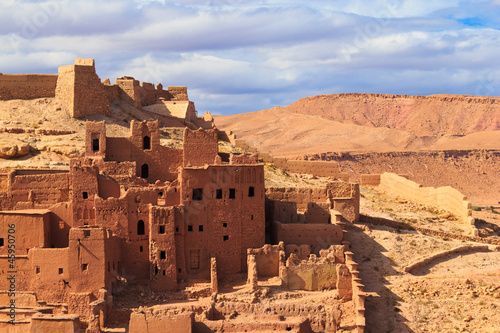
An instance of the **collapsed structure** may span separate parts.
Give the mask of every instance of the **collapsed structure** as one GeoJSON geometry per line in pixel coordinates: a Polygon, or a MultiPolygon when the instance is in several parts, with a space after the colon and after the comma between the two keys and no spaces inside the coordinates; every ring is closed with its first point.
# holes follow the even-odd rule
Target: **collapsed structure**
{"type": "MultiPolygon", "coordinates": [[[[261,290],[259,279],[273,277],[279,280],[278,290],[331,290],[338,303],[347,302],[351,313],[349,325],[354,331],[364,331],[364,292],[346,236],[345,224],[357,221],[359,216],[359,185],[343,182],[332,182],[324,188],[265,188],[264,166],[258,162],[258,154],[218,154],[218,129],[184,129],[183,149],[168,148],[161,145],[158,120],[147,122],[131,121],[129,137],[108,137],[105,122],[86,122],[84,157],[72,158],[68,170],[3,170],[0,177],[0,331],[7,332],[34,331],[105,332],[107,319],[113,311],[114,296],[139,288],[158,293],[171,293],[184,288],[192,281],[209,281],[212,302],[207,305],[169,304],[159,309],[134,311],[130,316],[129,332],[153,332],[155,327],[174,332],[239,331],[249,330],[309,332],[313,330],[335,332],[340,324],[342,312],[334,301],[319,307],[302,304],[256,303],[255,298],[270,294],[261,290]],[[247,304],[240,299],[217,302],[220,281],[235,281],[239,275],[246,276],[253,297],[247,304]]],[[[161,88],[125,76],[112,85],[106,79],[102,84],[95,73],[93,60],[77,59],[74,65],[59,67],[59,75],[36,78],[30,98],[53,97],[75,117],[110,113],[109,104],[118,99],[157,114],[181,118],[188,122],[197,117],[185,87],[161,88]]],[[[0,75],[0,99],[16,98],[15,85],[4,84],[14,76],[0,75]]],[[[210,115],[204,117],[211,126],[210,115]]]]}

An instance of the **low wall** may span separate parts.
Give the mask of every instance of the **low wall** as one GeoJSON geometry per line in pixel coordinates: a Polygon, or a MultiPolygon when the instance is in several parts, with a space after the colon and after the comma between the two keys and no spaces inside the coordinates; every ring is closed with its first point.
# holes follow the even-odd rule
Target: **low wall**
{"type": "Polygon", "coordinates": [[[55,95],[56,86],[58,75],[54,74],[0,74],[0,100],[25,99],[31,99],[47,97],[54,97],[55,95]]]}
{"type": "Polygon", "coordinates": [[[470,236],[448,233],[436,230],[410,225],[405,223],[387,219],[378,217],[374,217],[361,214],[359,221],[363,223],[370,223],[370,224],[386,226],[398,229],[411,230],[417,231],[427,235],[443,238],[458,239],[456,240],[476,242],[494,245],[500,245],[500,240],[487,238],[483,238],[475,236],[470,236]]]}
{"type": "Polygon", "coordinates": [[[404,268],[405,272],[411,273],[412,270],[419,269],[430,263],[435,260],[442,258],[445,258],[457,253],[470,252],[474,251],[481,252],[488,252],[489,250],[488,245],[482,245],[478,246],[463,246],[450,250],[444,251],[418,261],[415,263],[404,268]]]}
{"type": "Polygon", "coordinates": [[[422,185],[395,174],[385,172],[380,177],[380,185],[383,190],[390,194],[425,205],[437,207],[450,212],[456,216],[465,223],[472,226],[474,225],[474,221],[471,216],[472,215],[471,206],[466,197],[457,190],[449,186],[435,188],[431,187],[423,187],[422,185]]]}

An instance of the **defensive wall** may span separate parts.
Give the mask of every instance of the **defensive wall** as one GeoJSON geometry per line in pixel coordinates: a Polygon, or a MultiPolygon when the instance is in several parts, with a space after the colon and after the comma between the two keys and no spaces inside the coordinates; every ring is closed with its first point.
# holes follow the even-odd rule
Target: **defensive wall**
{"type": "Polygon", "coordinates": [[[55,97],[56,84],[58,76],[54,74],[4,74],[0,73],[0,99],[1,101],[16,99],[32,99],[48,97],[55,97]]]}
{"type": "Polygon", "coordinates": [[[362,184],[377,185],[377,180],[380,176],[380,188],[389,194],[403,198],[423,205],[437,207],[452,213],[464,223],[470,226],[475,231],[474,220],[472,217],[471,204],[464,195],[452,187],[448,186],[435,188],[433,187],[425,187],[402,176],[387,172],[380,175],[362,175],[362,184]]]}
{"type": "Polygon", "coordinates": [[[18,99],[55,98],[57,103],[63,108],[69,112],[72,117],[79,118],[95,114],[111,115],[110,103],[118,101],[124,101],[140,109],[144,106],[154,105],[161,102],[163,109],[159,113],[163,115],[177,117],[182,114],[185,120],[193,122],[197,120],[194,103],[189,101],[186,86],[170,86],[164,91],[162,84],[155,85],[151,83],[138,81],[132,77],[126,76],[116,79],[115,84],[111,84],[108,79],[101,81],[95,70],[95,63],[93,59],[87,59],[77,58],[74,64],[58,67],[58,74],[0,74],[0,101],[18,99]],[[172,104],[166,107],[165,103],[172,104]]]}
{"type": "Polygon", "coordinates": [[[339,164],[334,162],[318,161],[293,160],[281,157],[275,157],[266,152],[258,152],[256,148],[248,145],[244,140],[240,139],[231,131],[219,131],[219,140],[230,142],[235,147],[251,153],[258,153],[259,158],[262,162],[274,164],[277,167],[289,172],[305,174],[310,174],[321,177],[330,177],[334,179],[346,181],[349,179],[349,175],[340,171],[339,164]]]}

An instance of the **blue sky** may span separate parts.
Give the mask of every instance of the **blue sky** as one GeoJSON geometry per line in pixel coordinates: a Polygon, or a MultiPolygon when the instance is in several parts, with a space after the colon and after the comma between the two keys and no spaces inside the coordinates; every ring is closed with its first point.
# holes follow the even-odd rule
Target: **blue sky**
{"type": "Polygon", "coordinates": [[[76,1],[63,0],[33,1],[0,0],[0,73],[56,73],[58,65],[73,64],[75,57],[94,58],[99,77],[112,79],[125,75],[134,76],[137,80],[170,85],[185,85],[200,114],[209,109],[213,114],[232,114],[288,105],[300,98],[320,94],[354,92],[428,95],[441,93],[500,96],[500,1],[468,1],[448,0],[427,2],[414,0],[291,1],[259,0],[169,1],[113,0],[102,3],[96,0],[76,1]]]}

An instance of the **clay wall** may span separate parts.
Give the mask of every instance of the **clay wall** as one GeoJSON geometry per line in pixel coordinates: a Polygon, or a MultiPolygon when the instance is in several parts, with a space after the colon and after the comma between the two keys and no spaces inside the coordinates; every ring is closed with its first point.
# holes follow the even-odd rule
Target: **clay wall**
{"type": "Polygon", "coordinates": [[[174,311],[162,310],[158,310],[159,313],[154,314],[150,311],[134,312],[130,315],[129,333],[147,333],[168,332],[189,333],[193,332],[194,314],[193,312],[174,313],[174,311]]]}
{"type": "Polygon", "coordinates": [[[231,164],[258,164],[258,154],[254,153],[255,154],[249,154],[243,153],[245,154],[232,154],[231,152],[229,160],[230,165],[231,164]]]}
{"type": "Polygon", "coordinates": [[[64,332],[71,333],[82,333],[80,320],[78,315],[59,315],[41,314],[31,318],[31,332],[44,333],[64,332]]]}
{"type": "Polygon", "coordinates": [[[214,166],[203,168],[184,168],[180,173],[181,191],[181,204],[185,206],[184,221],[185,255],[188,273],[210,272],[210,254],[216,254],[218,269],[221,274],[237,273],[246,270],[246,249],[264,246],[265,241],[264,190],[264,171],[262,165],[248,165],[234,166],[224,165],[214,166]],[[196,264],[191,265],[193,256],[199,258],[199,269],[192,269],[196,264]]]}
{"type": "Polygon", "coordinates": [[[30,285],[28,290],[36,292],[39,299],[51,301],[60,297],[68,290],[68,283],[70,280],[69,261],[69,248],[40,248],[36,247],[29,250],[30,274],[27,280],[30,285]]]}
{"type": "Polygon", "coordinates": [[[337,265],[327,258],[317,259],[314,255],[307,260],[294,262],[294,256],[292,255],[287,261],[285,271],[282,277],[283,283],[289,290],[304,290],[315,291],[327,289],[335,289],[337,282],[337,265]]]}
{"type": "Polygon", "coordinates": [[[145,179],[151,183],[157,180],[164,181],[174,181],[177,177],[178,167],[182,165],[183,157],[183,150],[179,149],[171,149],[160,145],[158,122],[141,122],[131,121],[131,135],[128,137],[110,137],[106,138],[106,160],[117,162],[126,162],[135,161],[136,167],[135,176],[145,179]]]}
{"type": "Polygon", "coordinates": [[[141,109],[141,92],[140,83],[132,77],[128,77],[124,76],[124,77],[115,79],[115,84],[119,87],[120,91],[120,99],[132,105],[137,109],[141,109]]]}
{"type": "Polygon", "coordinates": [[[0,245],[0,255],[9,255],[9,245],[15,244],[15,254],[26,255],[29,249],[35,247],[50,247],[50,212],[47,210],[25,210],[23,211],[6,211],[0,212],[0,245]]]}
{"type": "Polygon", "coordinates": [[[214,164],[215,159],[218,154],[217,130],[200,130],[193,131],[185,127],[184,133],[183,154],[183,166],[203,166],[206,164],[214,164]]]}
{"type": "Polygon", "coordinates": [[[408,200],[425,205],[437,207],[450,212],[456,216],[464,223],[468,225],[473,225],[471,206],[466,197],[457,190],[449,186],[436,188],[430,187],[424,187],[417,183],[395,174],[391,173],[383,173],[381,176],[381,185],[382,189],[393,195],[399,196],[408,200]]]}
{"type": "Polygon", "coordinates": [[[85,158],[81,158],[77,159],[72,159],[70,162],[71,201],[73,206],[73,220],[74,226],[93,225],[95,224],[95,219],[94,198],[99,194],[98,185],[98,169],[91,159],[85,158]]]}
{"type": "Polygon", "coordinates": [[[61,106],[69,111],[72,117],[79,118],[94,114],[112,115],[107,94],[104,87],[96,73],[95,68],[94,60],[90,59],[81,59],[77,58],[74,65],[59,66],[56,92],[55,96],[57,101],[61,106]]]}
{"type": "Polygon", "coordinates": [[[69,200],[69,174],[64,171],[55,173],[51,172],[37,171],[33,173],[25,173],[21,171],[16,171],[10,179],[10,184],[8,185],[8,189],[12,202],[27,202],[33,207],[49,207],[50,205],[69,200]]]}
{"type": "Polygon", "coordinates": [[[182,101],[189,100],[187,91],[187,87],[183,86],[168,86],[167,90],[169,95],[171,96],[169,100],[175,100],[182,101]]]}
{"type": "Polygon", "coordinates": [[[285,224],[275,221],[272,224],[272,232],[275,239],[271,240],[275,243],[282,241],[286,244],[309,244],[313,249],[314,253],[318,254],[320,249],[326,248],[333,244],[340,244],[343,239],[343,230],[339,225],[331,224],[285,224]]]}
{"type": "Polygon", "coordinates": [[[280,260],[280,252],[285,252],[284,244],[280,243],[279,245],[275,245],[265,244],[262,248],[247,249],[247,255],[254,255],[255,257],[257,272],[259,277],[279,276],[280,260]]]}
{"type": "Polygon", "coordinates": [[[177,287],[177,274],[175,232],[175,223],[176,207],[164,207],[150,206],[149,219],[151,222],[149,233],[149,241],[151,270],[150,277],[153,282],[153,288],[157,290],[175,290],[177,287]]]}
{"type": "Polygon", "coordinates": [[[363,186],[376,186],[380,185],[381,178],[380,174],[362,174],[361,176],[360,174],[361,184],[363,186]]]}
{"type": "Polygon", "coordinates": [[[71,228],[69,238],[68,262],[69,276],[69,285],[72,293],[87,292],[91,292],[97,298],[100,289],[106,289],[112,292],[118,273],[118,267],[120,266],[121,258],[119,244],[117,238],[111,235],[111,233],[103,228],[88,227],[84,228],[71,228]]]}
{"type": "Polygon", "coordinates": [[[60,203],[50,206],[50,246],[48,247],[59,248],[68,247],[69,233],[71,227],[73,227],[73,214],[72,203],[64,202],[66,203],[60,203]]]}
{"type": "Polygon", "coordinates": [[[47,97],[55,97],[56,83],[59,75],[49,74],[0,74],[0,100],[25,99],[31,99],[47,97]]]}

